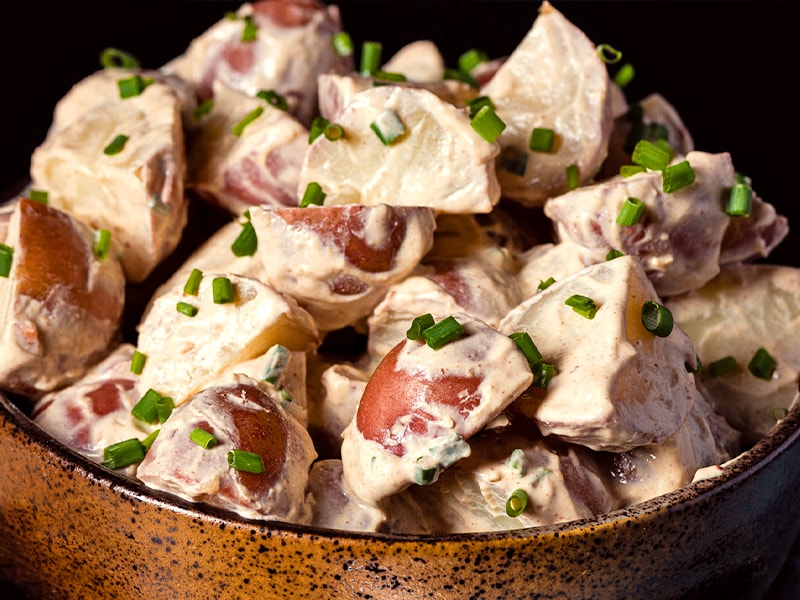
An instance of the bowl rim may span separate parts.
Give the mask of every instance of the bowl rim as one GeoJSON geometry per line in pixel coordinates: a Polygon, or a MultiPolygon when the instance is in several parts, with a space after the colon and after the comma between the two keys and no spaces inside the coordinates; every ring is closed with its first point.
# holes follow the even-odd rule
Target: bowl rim
{"type": "Polygon", "coordinates": [[[784,452],[800,435],[800,403],[796,399],[784,418],[777,422],[770,432],[751,447],[725,463],[718,475],[692,482],[682,487],[639,503],[591,517],[534,527],[496,531],[438,534],[408,534],[355,531],[311,526],[270,519],[249,519],[230,511],[199,502],[192,502],[172,494],[150,488],[134,478],[109,469],[72,449],[40,427],[8,396],[0,389],[0,423],[5,419],[42,453],[43,460],[49,454],[54,461],[72,465],[74,471],[125,497],[178,513],[185,513],[195,519],[206,521],[220,521],[232,526],[250,531],[256,529],[300,537],[313,536],[319,539],[365,540],[389,544],[408,543],[515,541],[548,536],[571,534],[597,529],[622,520],[643,520],[669,508],[686,507],[709,500],[729,489],[740,485],[744,479],[764,468],[771,460],[784,452]]]}

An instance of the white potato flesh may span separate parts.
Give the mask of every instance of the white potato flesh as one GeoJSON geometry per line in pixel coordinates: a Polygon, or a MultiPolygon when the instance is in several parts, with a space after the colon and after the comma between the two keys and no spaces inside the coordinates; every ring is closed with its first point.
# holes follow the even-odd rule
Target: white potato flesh
{"type": "Polygon", "coordinates": [[[445,70],[445,62],[443,56],[434,42],[430,40],[417,40],[403,46],[383,65],[382,70],[392,73],[398,73],[404,75],[409,81],[422,82],[442,81],[445,70]]]}
{"type": "Polygon", "coordinates": [[[662,442],[678,430],[691,409],[695,387],[693,376],[687,371],[686,364],[695,365],[695,353],[689,338],[676,326],[667,337],[658,337],[643,327],[641,314],[644,301],[660,301],[637,258],[624,256],[607,262],[588,267],[534,295],[509,313],[500,324],[500,331],[510,335],[521,330],[529,334],[546,361],[555,365],[555,373],[547,388],[520,400],[517,404],[536,423],[544,435],[552,435],[597,450],[620,452],[642,445],[662,442]],[[592,299],[599,308],[591,320],[575,311],[564,302],[575,293],[592,299]]]}
{"type": "Polygon", "coordinates": [[[359,204],[373,205],[383,203],[398,206],[428,206],[441,213],[489,213],[500,197],[500,189],[495,174],[494,159],[498,151],[497,144],[488,142],[472,129],[467,112],[442,100],[430,91],[403,86],[386,85],[371,88],[356,94],[336,120],[345,130],[345,138],[332,142],[320,135],[311,145],[300,172],[298,193],[301,197],[309,183],[318,182],[326,196],[324,205],[359,204]],[[369,125],[387,110],[394,111],[406,128],[406,133],[391,145],[384,145],[369,125]]]}
{"type": "Polygon", "coordinates": [[[481,94],[489,96],[507,127],[498,139],[502,151],[498,166],[498,175],[504,196],[529,205],[541,205],[546,198],[566,192],[568,188],[566,170],[571,165],[577,165],[580,181],[587,181],[604,162],[613,123],[611,85],[605,64],[601,59],[594,43],[550,4],[544,1],[530,31],[482,89],[481,94]],[[537,127],[553,129],[557,137],[555,152],[550,153],[531,151],[528,146],[532,130],[537,127]],[[503,168],[503,154],[513,152],[527,158],[524,171],[521,176],[503,168]]]}

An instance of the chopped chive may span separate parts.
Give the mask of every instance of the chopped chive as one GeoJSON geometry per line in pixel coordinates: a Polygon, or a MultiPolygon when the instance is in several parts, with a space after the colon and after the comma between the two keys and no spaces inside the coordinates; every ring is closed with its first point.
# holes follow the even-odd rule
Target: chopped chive
{"type": "Polygon", "coordinates": [[[766,349],[762,347],[757,350],[748,364],[748,369],[755,377],[766,380],[772,379],[771,378],[777,365],[776,360],[770,355],[766,349]]]}
{"type": "Polygon", "coordinates": [[[731,216],[749,217],[752,209],[752,190],[749,185],[741,183],[737,183],[731,187],[726,208],[726,213],[731,216]]]}
{"type": "Polygon", "coordinates": [[[257,474],[262,474],[265,470],[262,458],[258,454],[239,449],[233,449],[227,453],[227,463],[233,468],[240,471],[257,474]]]}
{"type": "Polygon", "coordinates": [[[191,272],[183,288],[183,292],[188,295],[195,296],[198,294],[199,286],[203,277],[203,273],[200,269],[194,268],[191,272]]]}
{"type": "Polygon", "coordinates": [[[174,401],[171,397],[161,396],[156,399],[155,405],[157,414],[158,422],[163,423],[170,417],[175,407],[174,401]]]}
{"type": "Polygon", "coordinates": [[[633,150],[631,158],[634,163],[651,170],[662,170],[666,168],[671,158],[670,153],[647,139],[640,139],[636,144],[633,150]]]}
{"type": "Polygon", "coordinates": [[[130,371],[135,374],[140,375],[142,372],[146,362],[147,356],[143,353],[137,350],[135,350],[132,356],[130,368],[130,371]]]}
{"type": "Polygon", "coordinates": [[[623,53],[605,42],[597,46],[597,52],[602,61],[607,64],[614,64],[620,61],[623,53]]]}
{"type": "Polygon", "coordinates": [[[189,317],[195,317],[198,311],[198,308],[190,304],[181,301],[177,303],[176,308],[178,312],[189,317]]]}
{"type": "Polygon", "coordinates": [[[516,448],[511,453],[506,463],[509,469],[524,477],[527,469],[527,457],[521,448],[516,448]]]}
{"type": "Polygon", "coordinates": [[[509,336],[515,343],[526,358],[530,366],[532,367],[541,361],[543,357],[530,336],[527,332],[522,331],[510,334],[509,336]]]}
{"type": "Polygon", "coordinates": [[[269,360],[266,366],[262,380],[267,382],[273,385],[277,385],[288,363],[290,355],[290,351],[285,347],[281,345],[274,345],[269,352],[269,360]]]}
{"type": "Polygon", "coordinates": [[[452,316],[448,316],[437,323],[423,330],[422,335],[428,346],[435,350],[439,349],[451,342],[461,337],[465,332],[461,324],[452,316]]]}
{"type": "Polygon", "coordinates": [[[646,168],[642,166],[638,165],[623,165],[620,167],[619,174],[624,178],[630,177],[639,173],[646,172],[646,168]]]}
{"type": "Polygon", "coordinates": [[[161,394],[150,387],[143,395],[131,410],[131,415],[143,422],[149,424],[154,424],[159,422],[157,404],[158,400],[162,398],[161,394]]]}
{"type": "Polygon", "coordinates": [[[617,71],[614,77],[614,81],[620,88],[624,88],[632,81],[635,76],[635,69],[631,63],[626,63],[617,71]]]}
{"type": "Polygon", "coordinates": [[[28,198],[34,201],[36,201],[44,204],[48,204],[49,199],[49,195],[47,191],[41,190],[31,189],[28,193],[28,198]]]}
{"type": "Polygon", "coordinates": [[[546,289],[552,285],[556,281],[553,277],[549,277],[545,280],[540,280],[540,282],[537,287],[537,291],[542,291],[546,289]]]}
{"type": "Polygon", "coordinates": [[[374,77],[379,80],[389,82],[403,82],[407,81],[406,76],[400,73],[393,72],[387,71],[379,70],[375,73],[374,77]]]}
{"type": "Polygon", "coordinates": [[[153,431],[142,440],[142,444],[145,450],[145,452],[149,451],[152,445],[160,432],[160,429],[158,429],[153,431]]]}
{"type": "Polygon", "coordinates": [[[608,261],[624,256],[624,253],[619,250],[613,248],[608,251],[608,252],[605,257],[605,261],[608,261]]]}
{"type": "Polygon", "coordinates": [[[377,73],[381,58],[382,49],[382,45],[380,42],[372,41],[366,41],[362,43],[360,66],[360,74],[369,77],[373,76],[377,73]]]}
{"type": "Polygon", "coordinates": [[[140,67],[140,62],[135,56],[125,51],[112,47],[108,47],[103,50],[100,55],[100,64],[105,68],[136,69],[140,67]]]}
{"type": "Polygon", "coordinates": [[[576,164],[570,164],[566,169],[567,184],[569,190],[573,190],[577,188],[580,183],[579,176],[579,172],[578,168],[576,164]]]}
{"type": "Polygon", "coordinates": [[[335,52],[340,56],[352,56],[354,49],[352,39],[348,32],[344,31],[340,31],[333,35],[332,41],[335,52]]]}
{"type": "Polygon", "coordinates": [[[489,97],[485,95],[481,95],[466,101],[465,105],[468,109],[470,119],[474,118],[480,109],[484,106],[490,106],[494,111],[495,106],[489,97]]]}
{"type": "Polygon", "coordinates": [[[232,133],[237,136],[241,136],[245,128],[262,114],[264,110],[263,107],[258,107],[249,113],[240,121],[232,127],[232,133]]]}
{"type": "Polygon", "coordinates": [[[106,229],[101,229],[95,232],[94,255],[100,260],[106,260],[108,257],[111,241],[111,232],[106,229]]]}
{"type": "Polygon", "coordinates": [[[299,204],[300,209],[313,205],[323,205],[326,195],[323,191],[319,183],[315,182],[309,182],[302,198],[299,204]]]}
{"type": "Polygon", "coordinates": [[[565,304],[571,307],[575,312],[588,319],[593,319],[595,316],[598,309],[597,305],[594,300],[585,296],[578,294],[574,294],[565,300],[565,304]]]}
{"type": "Polygon", "coordinates": [[[215,277],[212,281],[213,302],[216,304],[221,304],[232,303],[234,299],[233,285],[229,278],[221,276],[219,277],[215,277]]]}
{"type": "Polygon", "coordinates": [[[242,229],[237,237],[231,245],[231,250],[235,256],[240,257],[254,255],[257,249],[258,243],[257,233],[252,223],[249,220],[241,224],[242,229]]]}
{"type": "Polygon", "coordinates": [[[734,357],[730,355],[712,362],[708,366],[708,372],[713,377],[717,377],[737,371],[739,367],[738,363],[734,357]]]}
{"type": "Polygon", "coordinates": [[[294,399],[290,393],[285,388],[281,388],[279,391],[280,400],[286,403],[290,403],[294,401],[294,399]]]}
{"type": "Polygon", "coordinates": [[[524,511],[527,506],[528,500],[528,495],[523,489],[515,489],[506,502],[506,514],[510,517],[518,517],[524,511]]]}
{"type": "Polygon", "coordinates": [[[672,313],[668,308],[657,302],[650,300],[643,302],[641,314],[642,323],[647,330],[659,337],[668,337],[672,331],[674,322],[672,313]]]}
{"type": "Polygon", "coordinates": [[[548,386],[555,372],[555,367],[553,364],[542,361],[533,368],[534,380],[533,386],[540,388],[546,389],[548,386]]]}
{"type": "Polygon", "coordinates": [[[752,187],[752,179],[748,176],[737,171],[734,174],[734,178],[736,183],[744,184],[752,187]]]}
{"type": "Polygon", "coordinates": [[[521,177],[525,174],[527,166],[528,153],[512,146],[507,146],[501,151],[499,168],[507,172],[521,177]]]}
{"type": "Polygon", "coordinates": [[[121,134],[115,137],[103,150],[104,154],[111,156],[117,154],[123,150],[129,138],[127,135],[121,134]]]}
{"type": "Polygon", "coordinates": [[[669,155],[669,160],[672,160],[676,153],[668,142],[668,132],[664,126],[653,124],[652,123],[651,128],[660,128],[662,129],[657,129],[655,133],[651,133],[651,139],[653,139],[653,144],[664,151],[669,155]],[[663,129],[663,132],[660,130],[663,129]]]}
{"type": "Polygon", "coordinates": [[[623,204],[616,219],[616,223],[622,226],[632,226],[637,224],[640,220],[643,214],[645,206],[643,202],[639,199],[631,197],[628,197],[623,204]]]}
{"type": "Polygon", "coordinates": [[[421,339],[423,336],[423,332],[435,324],[434,317],[429,313],[414,318],[410,327],[406,333],[406,337],[411,340],[421,339]]]}
{"type": "Polygon", "coordinates": [[[464,83],[476,89],[479,88],[479,85],[473,76],[469,73],[467,73],[458,69],[449,68],[445,68],[443,74],[443,80],[452,80],[464,83]]]}
{"type": "Polygon", "coordinates": [[[141,441],[135,438],[131,438],[105,447],[103,451],[103,465],[111,469],[116,469],[125,467],[142,461],[145,455],[145,448],[141,441]]]}
{"type": "Polygon", "coordinates": [[[308,143],[310,144],[318,137],[323,134],[326,128],[330,124],[328,120],[321,116],[317,116],[313,120],[309,129],[309,136],[308,143]]]}
{"type": "Polygon", "coordinates": [[[685,160],[681,162],[667,167],[662,173],[663,181],[662,188],[665,193],[670,193],[675,192],[694,183],[695,179],[695,173],[688,161],[685,160]]]}
{"type": "Polygon", "coordinates": [[[195,427],[190,433],[189,437],[191,441],[205,449],[210,449],[218,445],[218,439],[211,433],[200,427],[195,427]]]}
{"type": "Polygon", "coordinates": [[[386,109],[380,113],[370,125],[370,127],[384,145],[390,145],[400,140],[405,134],[407,130],[406,126],[395,111],[391,109],[386,109]]]}
{"type": "Polygon", "coordinates": [[[506,128],[506,123],[498,116],[493,108],[488,105],[483,105],[471,120],[470,124],[475,131],[489,143],[494,143],[495,141],[506,128]]]}
{"type": "Polygon", "coordinates": [[[10,273],[13,257],[14,249],[6,244],[0,243],[0,276],[4,277],[8,277],[10,273]]]}
{"type": "Polygon", "coordinates": [[[212,98],[207,98],[198,104],[194,109],[192,113],[194,119],[199,119],[207,114],[212,110],[214,106],[214,102],[212,98]]]}
{"type": "Polygon", "coordinates": [[[437,466],[429,467],[424,467],[418,464],[422,460],[421,456],[417,461],[414,477],[414,483],[424,486],[429,485],[437,481],[439,474],[439,469],[437,466]]]}
{"type": "Polygon", "coordinates": [[[555,133],[552,129],[535,127],[532,131],[529,141],[529,147],[531,150],[536,152],[551,153],[553,150],[555,139],[555,133]]]}
{"type": "Polygon", "coordinates": [[[323,133],[325,138],[329,141],[337,141],[344,137],[344,130],[342,126],[338,124],[333,123],[329,123],[324,129],[323,133]]]}
{"type": "Polygon", "coordinates": [[[461,54],[458,59],[458,64],[459,70],[465,73],[471,73],[472,70],[479,65],[489,60],[488,54],[481,49],[473,48],[461,54]]]}
{"type": "Polygon", "coordinates": [[[273,90],[261,90],[255,95],[259,98],[264,100],[272,106],[284,111],[289,111],[290,107],[285,97],[273,90]]]}
{"type": "Polygon", "coordinates": [[[130,77],[118,80],[117,82],[120,98],[124,99],[140,95],[149,84],[153,82],[153,80],[149,78],[144,78],[137,74],[130,77]]]}
{"type": "Polygon", "coordinates": [[[244,25],[241,36],[241,41],[246,42],[250,42],[255,41],[257,37],[258,27],[254,21],[251,15],[248,15],[243,18],[244,22],[244,25]]]}

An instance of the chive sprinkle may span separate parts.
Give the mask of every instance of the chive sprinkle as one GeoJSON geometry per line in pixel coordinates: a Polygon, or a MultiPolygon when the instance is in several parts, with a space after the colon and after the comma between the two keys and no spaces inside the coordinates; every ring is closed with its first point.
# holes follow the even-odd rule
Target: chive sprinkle
{"type": "Polygon", "coordinates": [[[635,69],[631,63],[626,63],[617,71],[614,77],[614,81],[620,88],[624,88],[632,81],[635,76],[635,69]]]}
{"type": "Polygon", "coordinates": [[[755,353],[748,364],[748,369],[755,377],[766,380],[770,380],[771,379],[777,364],[776,360],[771,356],[765,348],[761,347],[755,353]]]}
{"type": "Polygon", "coordinates": [[[135,374],[139,375],[141,374],[146,363],[147,356],[143,353],[137,350],[136,349],[133,353],[130,366],[130,371],[135,374]]]}
{"type": "Polygon", "coordinates": [[[188,295],[195,296],[198,294],[199,286],[203,277],[203,273],[200,269],[194,268],[189,275],[183,289],[183,292],[188,295]]]}
{"type": "Polygon", "coordinates": [[[555,134],[553,130],[549,128],[542,128],[534,127],[529,140],[529,147],[532,151],[546,153],[551,153],[553,150],[555,139],[555,134]]]}
{"type": "Polygon", "coordinates": [[[490,105],[483,105],[471,120],[470,124],[475,131],[485,140],[490,143],[494,143],[495,141],[506,128],[506,123],[501,119],[490,105]]]}
{"type": "Polygon", "coordinates": [[[668,193],[675,192],[692,184],[695,180],[695,173],[688,161],[685,160],[674,165],[669,166],[663,170],[662,175],[663,180],[662,185],[663,192],[668,193]]]}
{"type": "Polygon", "coordinates": [[[340,56],[352,56],[354,49],[352,39],[348,32],[344,31],[340,31],[333,35],[332,41],[335,52],[340,56]]]}
{"type": "Polygon", "coordinates": [[[309,129],[309,134],[308,143],[310,144],[318,137],[324,133],[325,129],[330,123],[327,118],[320,116],[316,116],[312,122],[309,129]]]}
{"type": "Polygon", "coordinates": [[[528,502],[528,495],[523,489],[515,489],[506,502],[506,514],[510,517],[517,517],[524,512],[528,502]]]}
{"type": "MultiPolygon", "coordinates": [[[[437,481],[439,474],[439,470],[437,466],[429,467],[424,467],[420,465],[417,465],[415,470],[414,479],[414,483],[424,486],[429,485],[437,481]]],[[[422,459],[418,459],[418,461],[422,459]]]]}
{"type": "Polygon", "coordinates": [[[474,68],[483,63],[487,62],[489,58],[486,52],[480,49],[472,48],[459,56],[458,63],[459,70],[465,73],[470,73],[474,68]]]}
{"type": "Polygon", "coordinates": [[[568,189],[573,190],[577,188],[580,183],[578,166],[575,164],[570,164],[566,169],[566,174],[568,189]]]}
{"type": "Polygon", "coordinates": [[[300,208],[305,208],[311,205],[316,205],[320,206],[323,205],[326,195],[323,191],[319,183],[315,182],[309,182],[304,193],[299,205],[300,208]]]}
{"type": "Polygon", "coordinates": [[[618,62],[622,59],[622,52],[607,43],[603,43],[598,45],[596,49],[602,61],[607,64],[614,64],[618,62]]]}
{"type": "Polygon", "coordinates": [[[377,73],[381,58],[382,49],[382,45],[380,42],[372,41],[366,41],[362,43],[360,66],[360,74],[369,77],[373,76],[377,73]]]}
{"type": "Polygon", "coordinates": [[[30,189],[28,192],[28,199],[45,204],[48,204],[49,199],[49,195],[47,191],[43,190],[30,189]]]}
{"type": "Polygon", "coordinates": [[[616,219],[616,223],[622,226],[632,226],[637,224],[640,220],[644,211],[644,203],[639,199],[631,197],[628,197],[623,204],[616,219]]]}
{"type": "Polygon", "coordinates": [[[737,371],[739,367],[737,360],[732,356],[729,355],[712,362],[708,365],[707,369],[712,377],[718,377],[737,371]]]}
{"type": "Polygon", "coordinates": [[[264,110],[263,107],[257,107],[249,113],[240,121],[232,127],[232,133],[238,137],[241,136],[245,128],[262,114],[264,110]]]}
{"type": "Polygon", "coordinates": [[[630,177],[639,173],[646,172],[646,168],[642,166],[638,165],[623,165],[620,167],[619,174],[625,178],[630,177]]]}
{"type": "Polygon", "coordinates": [[[749,185],[742,183],[736,183],[731,187],[725,213],[730,216],[743,217],[749,217],[752,209],[752,189],[749,185]]]}
{"type": "Polygon", "coordinates": [[[115,137],[103,150],[104,154],[111,156],[117,154],[123,150],[129,138],[127,135],[121,134],[115,137]]]}
{"type": "Polygon", "coordinates": [[[131,415],[141,421],[148,424],[154,424],[159,422],[159,417],[157,404],[163,397],[160,393],[150,387],[141,397],[131,410],[131,415]]]}
{"type": "Polygon", "coordinates": [[[142,440],[142,444],[145,450],[145,452],[149,451],[152,445],[160,432],[160,428],[152,432],[142,440]]]}
{"type": "Polygon", "coordinates": [[[254,255],[257,249],[258,241],[256,230],[251,222],[248,220],[241,224],[242,229],[237,237],[231,245],[231,250],[235,256],[240,257],[254,255]]]}
{"type": "Polygon", "coordinates": [[[132,69],[136,69],[140,67],[140,62],[136,57],[128,52],[112,47],[108,47],[103,50],[100,55],[100,64],[105,68],[132,69]]]}
{"type": "Polygon", "coordinates": [[[437,323],[423,330],[422,335],[428,346],[435,350],[439,349],[464,335],[465,331],[460,323],[452,316],[448,316],[437,323]]]}
{"type": "Polygon", "coordinates": [[[510,334],[509,336],[515,343],[526,358],[530,366],[532,367],[542,360],[543,357],[530,336],[527,332],[522,331],[510,334]]]}
{"type": "Polygon", "coordinates": [[[0,276],[4,277],[8,277],[10,273],[13,257],[14,249],[6,244],[0,243],[0,276]]]}
{"type": "Polygon", "coordinates": [[[605,261],[608,261],[624,256],[624,253],[619,250],[612,248],[608,251],[608,252],[605,257],[605,261]]]}
{"type": "Polygon", "coordinates": [[[635,145],[631,156],[633,163],[652,170],[662,170],[666,168],[671,158],[670,152],[646,139],[641,139],[635,145]]]}
{"type": "Polygon", "coordinates": [[[269,352],[269,360],[266,366],[262,380],[274,385],[278,384],[288,363],[290,356],[290,351],[285,347],[281,345],[274,345],[269,352]]]}
{"type": "Polygon", "coordinates": [[[396,112],[391,109],[386,109],[380,113],[370,125],[370,127],[383,144],[387,146],[397,142],[406,134],[407,130],[406,126],[396,112]]]}
{"type": "Polygon", "coordinates": [[[288,102],[285,97],[274,90],[261,90],[255,95],[259,98],[264,100],[272,106],[284,111],[289,111],[290,108],[288,102]]]}
{"type": "Polygon", "coordinates": [[[342,126],[338,124],[332,123],[328,123],[324,129],[323,132],[324,137],[329,141],[337,141],[344,137],[344,130],[342,126]]]}
{"type": "Polygon", "coordinates": [[[429,313],[414,318],[410,327],[406,333],[406,337],[410,340],[415,340],[423,338],[423,332],[435,324],[434,317],[429,313]]]}
{"type": "Polygon", "coordinates": [[[130,439],[118,442],[105,447],[103,451],[103,465],[111,469],[119,469],[142,461],[145,455],[145,448],[141,441],[135,438],[130,439]]]}
{"type": "Polygon", "coordinates": [[[200,427],[196,427],[190,432],[189,437],[191,441],[205,449],[210,449],[218,445],[218,439],[211,433],[200,427]]]}
{"type": "Polygon", "coordinates": [[[533,369],[534,379],[534,386],[544,389],[547,388],[555,372],[555,365],[541,360],[533,369]]]}
{"type": "Polygon", "coordinates": [[[117,82],[120,98],[124,99],[140,95],[149,84],[153,82],[153,80],[149,78],[144,78],[137,74],[130,77],[118,80],[117,82]]]}
{"type": "Polygon", "coordinates": [[[407,81],[406,76],[401,73],[394,72],[381,70],[380,69],[375,73],[374,77],[378,80],[386,82],[403,82],[407,81]]]}
{"type": "Polygon", "coordinates": [[[94,255],[100,260],[106,260],[108,257],[111,241],[111,234],[109,230],[105,229],[101,229],[95,232],[94,255]]]}
{"type": "Polygon", "coordinates": [[[227,463],[233,468],[240,471],[256,474],[262,474],[265,470],[263,461],[260,455],[240,449],[233,449],[227,453],[227,463]]]}
{"type": "Polygon", "coordinates": [[[177,303],[176,308],[178,312],[186,316],[191,317],[195,317],[198,311],[198,308],[190,304],[181,301],[177,303]]]}
{"type": "Polygon", "coordinates": [[[672,331],[674,322],[672,313],[668,308],[657,302],[650,300],[643,302],[641,314],[642,323],[647,330],[659,337],[668,337],[672,331]]]}
{"type": "Polygon", "coordinates": [[[253,19],[251,15],[244,16],[244,25],[241,36],[241,41],[246,42],[252,42],[256,40],[257,36],[258,28],[253,19]]]}
{"type": "Polygon", "coordinates": [[[575,312],[588,319],[593,319],[595,316],[598,309],[597,305],[593,299],[579,294],[575,294],[565,299],[565,304],[571,307],[575,312]]]}
{"type": "Polygon", "coordinates": [[[459,69],[445,68],[443,74],[443,80],[452,80],[461,82],[466,84],[473,88],[478,89],[479,85],[472,75],[459,69]]]}
{"type": "Polygon", "coordinates": [[[215,277],[212,281],[212,286],[213,302],[216,304],[221,304],[232,303],[234,299],[233,285],[229,278],[221,276],[219,277],[215,277]]]}
{"type": "Polygon", "coordinates": [[[466,101],[465,106],[468,110],[470,119],[474,118],[480,109],[484,106],[489,106],[494,110],[496,107],[489,97],[485,95],[481,95],[466,101]]]}
{"type": "Polygon", "coordinates": [[[545,280],[540,280],[539,285],[538,283],[537,289],[538,291],[542,291],[546,289],[552,285],[556,281],[553,277],[549,277],[545,280]]]}
{"type": "Polygon", "coordinates": [[[214,102],[212,98],[207,98],[198,104],[194,109],[192,113],[194,119],[198,120],[207,114],[210,113],[214,106],[214,102]]]}

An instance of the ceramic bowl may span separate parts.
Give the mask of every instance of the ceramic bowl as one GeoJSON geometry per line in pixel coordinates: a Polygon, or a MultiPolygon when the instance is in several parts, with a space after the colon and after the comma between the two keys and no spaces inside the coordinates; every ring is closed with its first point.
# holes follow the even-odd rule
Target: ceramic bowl
{"type": "MultiPolygon", "coordinates": [[[[800,530],[800,407],[795,407],[772,431],[720,475],[635,506],[595,518],[521,531],[430,537],[348,533],[245,519],[155,491],[80,457],[42,431],[26,415],[23,405],[0,394],[0,580],[26,597],[40,600],[240,598],[481,598],[763,598],[779,575],[800,530]]],[[[730,152],[759,184],[760,193],[796,222],[792,207],[780,203],[787,184],[777,170],[785,160],[764,150],[785,136],[793,140],[789,94],[767,94],[780,79],[782,64],[776,57],[789,47],[794,22],[781,4],[724,3],[725,21],[747,24],[743,50],[720,19],[721,3],[655,3],[553,2],[597,42],[616,40],[621,48],[639,51],[636,97],[659,90],[677,106],[701,149],[730,152]]],[[[7,57],[28,42],[19,23],[35,18],[56,62],[47,86],[29,58],[10,62],[11,80],[24,84],[39,83],[39,93],[9,93],[10,108],[24,117],[8,121],[3,149],[2,187],[25,171],[31,150],[43,139],[54,102],[79,78],[93,70],[98,49],[109,44],[133,50],[147,64],[162,64],[236,2],[160,3],[144,12],[139,3],[122,2],[104,7],[104,19],[114,24],[115,38],[76,18],[67,4],[39,11],[28,2],[6,5],[0,51],[7,57]]],[[[405,42],[429,37],[440,42],[450,60],[476,43],[495,56],[509,51],[530,26],[538,3],[508,2],[345,2],[340,2],[346,25],[358,40],[371,39],[376,22],[388,52],[405,42]],[[396,16],[387,27],[383,14],[396,16]]],[[[794,232],[774,255],[775,261],[796,265],[798,244],[794,232]]]]}

